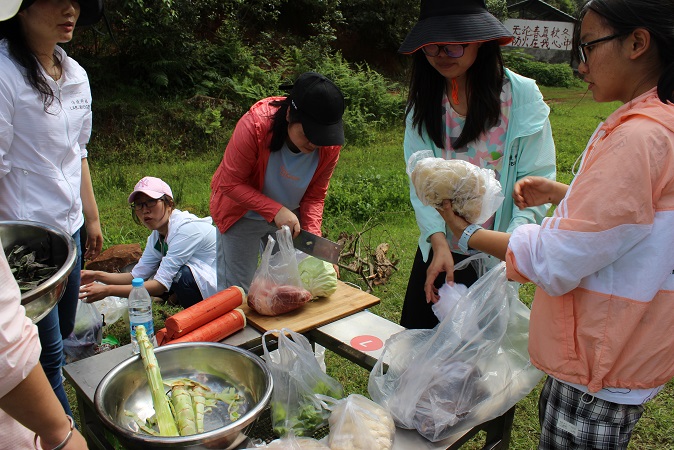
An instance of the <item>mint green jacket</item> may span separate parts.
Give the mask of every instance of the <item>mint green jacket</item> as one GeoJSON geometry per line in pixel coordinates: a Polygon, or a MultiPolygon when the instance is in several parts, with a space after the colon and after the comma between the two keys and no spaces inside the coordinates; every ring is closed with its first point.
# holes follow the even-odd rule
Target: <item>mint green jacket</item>
{"type": "MultiPolygon", "coordinates": [[[[505,199],[495,215],[494,230],[510,232],[520,225],[530,223],[540,223],[549,208],[548,204],[521,210],[514,205],[512,194],[515,182],[524,177],[531,175],[542,176],[554,180],[556,176],[556,165],[555,148],[548,116],[550,110],[534,80],[526,78],[506,69],[506,75],[511,83],[513,100],[510,115],[503,158],[504,163],[500,177],[500,181],[505,199]]],[[[414,187],[410,179],[410,199],[415,211],[417,223],[420,230],[419,247],[426,262],[431,248],[429,239],[431,235],[440,232],[451,238],[451,232],[438,212],[432,206],[424,206],[417,197],[414,187]]],[[[413,111],[406,117],[406,127],[404,141],[404,153],[406,163],[413,153],[422,150],[432,150],[436,157],[442,157],[442,149],[437,147],[424,130],[421,136],[412,123],[413,111]]]]}

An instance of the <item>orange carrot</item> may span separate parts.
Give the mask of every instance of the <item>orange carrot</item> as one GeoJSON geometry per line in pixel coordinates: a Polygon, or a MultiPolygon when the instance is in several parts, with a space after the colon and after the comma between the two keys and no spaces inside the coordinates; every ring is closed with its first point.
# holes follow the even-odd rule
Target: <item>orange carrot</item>
{"type": "Polygon", "coordinates": [[[168,341],[167,333],[167,329],[166,328],[162,328],[156,332],[156,335],[157,345],[160,346],[168,341]]]}
{"type": "Polygon", "coordinates": [[[246,298],[243,289],[237,286],[232,286],[209,297],[192,306],[181,311],[166,319],[165,324],[167,331],[167,335],[169,339],[175,339],[188,333],[240,306],[246,298]]]}
{"type": "Polygon", "coordinates": [[[245,315],[242,310],[237,308],[201,327],[176,339],[168,341],[168,344],[183,342],[218,342],[236,332],[244,328],[246,324],[246,320],[245,315]]]}

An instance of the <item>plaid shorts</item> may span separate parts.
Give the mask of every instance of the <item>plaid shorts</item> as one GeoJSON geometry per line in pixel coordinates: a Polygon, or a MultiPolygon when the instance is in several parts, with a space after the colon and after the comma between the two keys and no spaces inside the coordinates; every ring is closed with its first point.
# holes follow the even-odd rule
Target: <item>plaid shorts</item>
{"type": "Polygon", "coordinates": [[[542,390],[539,401],[539,419],[541,426],[541,434],[538,450],[625,450],[631,437],[632,432],[644,409],[642,405],[623,405],[599,399],[558,381],[552,377],[548,377],[542,390]]]}

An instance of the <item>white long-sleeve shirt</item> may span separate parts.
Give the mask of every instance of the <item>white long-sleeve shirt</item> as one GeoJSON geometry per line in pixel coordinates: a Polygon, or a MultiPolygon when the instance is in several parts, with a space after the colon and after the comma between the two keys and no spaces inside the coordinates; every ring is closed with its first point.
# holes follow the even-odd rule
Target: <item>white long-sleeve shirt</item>
{"type": "Polygon", "coordinates": [[[216,261],[216,229],[212,222],[211,217],[200,218],[186,211],[182,211],[175,209],[169,219],[168,233],[166,237],[167,252],[162,248],[158,231],[154,230],[148,238],[146,246],[142,256],[138,263],[132,270],[132,276],[142,278],[146,280],[152,277],[159,282],[169,290],[178,271],[183,265],[187,265],[191,270],[203,298],[209,297],[217,292],[217,285],[215,265],[216,261]]]}
{"type": "Polygon", "coordinates": [[[60,228],[72,235],[82,226],[84,220],[80,192],[82,159],[87,157],[86,145],[91,133],[92,120],[90,87],[87,75],[83,68],[59,47],[55,48],[60,56],[63,70],[61,79],[57,82],[45,74],[45,78],[55,93],[54,101],[46,113],[41,96],[28,82],[24,75],[25,70],[14,61],[9,53],[7,40],[0,40],[0,220],[30,220],[43,222],[60,228]]]}

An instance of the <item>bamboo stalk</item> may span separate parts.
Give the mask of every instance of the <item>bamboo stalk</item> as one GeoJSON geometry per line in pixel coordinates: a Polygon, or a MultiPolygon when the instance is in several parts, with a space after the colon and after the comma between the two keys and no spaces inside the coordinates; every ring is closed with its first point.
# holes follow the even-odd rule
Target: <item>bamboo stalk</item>
{"type": "Polygon", "coordinates": [[[179,436],[178,430],[170,407],[168,398],[164,391],[164,387],[158,363],[144,326],[140,325],[136,327],[136,334],[141,356],[146,373],[152,396],[154,408],[160,435],[165,436],[179,436]]]}
{"type": "Polygon", "coordinates": [[[171,401],[174,408],[176,421],[178,426],[179,432],[181,436],[193,435],[199,432],[195,420],[195,413],[192,401],[192,397],[187,388],[191,385],[181,381],[177,381],[171,384],[172,390],[171,401]]]}

